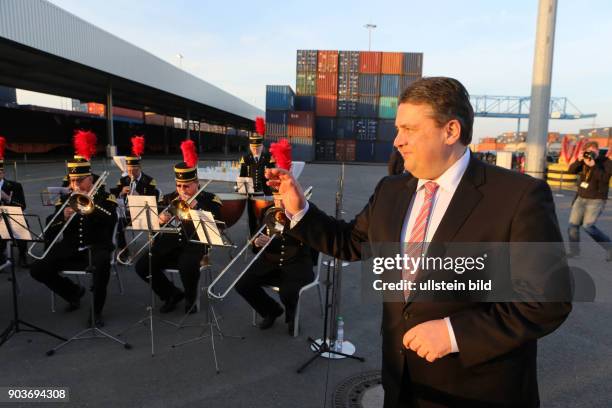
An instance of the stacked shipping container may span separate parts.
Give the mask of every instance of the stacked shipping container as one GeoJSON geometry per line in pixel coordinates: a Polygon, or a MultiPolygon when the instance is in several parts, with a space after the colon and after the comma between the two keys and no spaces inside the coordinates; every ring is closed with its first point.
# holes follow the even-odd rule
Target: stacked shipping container
{"type": "MultiPolygon", "coordinates": [[[[422,76],[423,53],[338,51],[320,50],[298,50],[296,65],[296,95],[294,101],[294,112],[288,112],[288,127],[284,134],[290,138],[293,146],[310,143],[314,148],[312,152],[317,160],[333,161],[387,162],[392,149],[392,142],[396,134],[394,120],[397,112],[398,98],[402,91],[422,76]]],[[[274,109],[276,103],[271,101],[267,106],[267,112],[274,109]]],[[[271,132],[277,135],[281,132],[271,132]]]]}

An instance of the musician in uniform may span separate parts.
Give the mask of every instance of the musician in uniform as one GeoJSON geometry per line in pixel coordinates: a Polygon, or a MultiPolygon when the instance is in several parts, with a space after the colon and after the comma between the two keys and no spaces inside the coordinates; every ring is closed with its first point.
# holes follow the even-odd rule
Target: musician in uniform
{"type": "MultiPolygon", "coordinates": [[[[97,326],[103,326],[102,313],[106,298],[106,290],[110,275],[110,259],[113,248],[112,236],[116,220],[116,198],[99,187],[93,196],[94,211],[88,214],[77,212],[69,205],[63,207],[63,214],[58,215],[53,224],[48,227],[45,237],[49,243],[54,239],[64,225],[74,214],[74,218],[63,231],[63,238],[55,244],[45,258],[32,263],[30,273],[35,280],[43,283],[68,303],[67,312],[80,308],[80,300],[86,290],[68,278],[60,275],[61,270],[85,270],[89,265],[89,252],[91,251],[93,273],[94,318],[97,326]]],[[[89,160],[83,156],[69,161],[67,166],[72,193],[91,194],[94,183],[89,160]]],[[[56,203],[56,213],[61,209],[65,201],[69,199],[71,195],[62,195],[56,203]]]]}
{"type": "MultiPolygon", "coordinates": [[[[173,221],[169,225],[178,225],[182,228],[180,233],[161,233],[155,240],[152,247],[151,265],[152,287],[154,291],[164,303],[160,308],[161,313],[171,312],[181,300],[185,298],[185,312],[193,313],[197,310],[193,306],[197,298],[201,263],[208,250],[207,245],[195,243],[189,241],[196,238],[193,223],[189,220],[177,223],[173,221]],[[170,267],[178,267],[181,280],[184,288],[184,292],[178,288],[164,275],[163,270],[170,267]]],[[[184,202],[190,202],[189,208],[210,211],[216,219],[220,216],[222,202],[216,195],[202,190],[195,199],[191,199],[199,190],[199,184],[197,176],[197,158],[193,141],[184,141],[182,147],[189,145],[188,149],[183,149],[185,161],[177,164],[174,168],[176,185],[176,191],[163,196],[160,205],[159,224],[163,225],[171,222],[172,215],[167,211],[160,211],[169,207],[172,202],[178,199],[184,202]],[[189,150],[190,154],[185,154],[185,150],[189,150]]],[[[147,282],[149,273],[149,256],[143,256],[136,263],[135,268],[138,275],[147,282]]]]}
{"type": "MultiPolygon", "coordinates": [[[[144,150],[144,137],[140,136],[136,136],[131,138],[132,144],[132,156],[126,156],[126,165],[127,175],[120,178],[116,186],[109,191],[126,204],[128,195],[134,195],[155,196],[157,201],[159,201],[160,191],[158,190],[156,180],[152,177],[142,172],[141,163],[141,155],[144,150]]],[[[125,218],[119,220],[120,223],[117,235],[117,242],[118,248],[123,249],[126,245],[126,241],[124,233],[125,227],[130,221],[129,213],[125,213],[125,218]]]]}
{"type": "MultiPolygon", "coordinates": [[[[300,289],[314,280],[313,265],[318,254],[307,245],[288,235],[283,232],[268,245],[264,252],[246,272],[237,283],[236,290],[263,319],[258,326],[262,330],[272,327],[276,319],[283,314],[283,308],[263,290],[263,285],[271,285],[279,288],[279,296],[284,307],[285,321],[288,325],[288,333],[293,336],[294,328],[294,318],[300,289]]],[[[254,241],[255,249],[260,250],[271,238],[266,234],[259,234],[254,241]]],[[[278,222],[269,213],[266,218],[264,211],[261,222],[267,224],[267,234],[274,229],[273,223],[278,222]]],[[[280,207],[280,195],[274,194],[274,206],[280,207]]]]}
{"type": "MultiPolygon", "coordinates": [[[[0,136],[0,204],[4,206],[18,206],[25,210],[26,208],[26,203],[22,185],[18,182],[5,179],[4,162],[5,145],[6,143],[5,138],[0,136]]],[[[27,245],[25,241],[18,241],[19,255],[19,265],[23,267],[29,266],[27,263],[27,245]]],[[[2,240],[0,243],[0,266],[4,265],[7,261],[6,252],[7,241],[2,240]]]]}
{"type": "MultiPolygon", "coordinates": [[[[255,134],[249,137],[249,153],[241,157],[240,162],[240,177],[250,177],[253,181],[253,188],[255,195],[260,195],[271,196],[272,192],[266,183],[264,176],[265,168],[275,168],[275,161],[269,152],[265,151],[262,143],[263,139],[263,134],[255,134]]],[[[259,221],[255,215],[254,207],[251,200],[248,200],[247,209],[250,235],[253,235],[257,230],[257,226],[259,221]]]]}

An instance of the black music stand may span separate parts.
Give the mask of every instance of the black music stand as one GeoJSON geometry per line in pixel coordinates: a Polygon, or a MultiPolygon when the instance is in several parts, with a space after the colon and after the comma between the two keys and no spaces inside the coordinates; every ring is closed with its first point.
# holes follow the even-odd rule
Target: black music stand
{"type": "MultiPolygon", "coordinates": [[[[200,341],[210,338],[213,355],[217,374],[220,373],[216,352],[214,338],[217,334],[221,339],[228,338],[234,338],[244,340],[245,336],[236,336],[224,334],[220,327],[215,310],[210,298],[206,296],[204,301],[205,315],[204,323],[200,325],[202,329],[201,333],[197,336],[191,339],[182,342],[176,343],[171,346],[173,348],[200,341]],[[210,334],[205,334],[209,330],[210,334]]],[[[195,240],[193,236],[188,238],[190,242],[208,246],[212,249],[214,247],[233,247],[233,245],[219,244],[215,244],[210,234],[212,232],[205,226],[206,222],[201,219],[193,222],[195,228],[193,235],[197,234],[198,227],[202,229],[204,233],[203,239],[195,240]]],[[[211,283],[210,269],[205,275],[206,285],[202,289],[206,294],[211,283]]],[[[182,324],[190,314],[196,303],[194,302],[181,321],[178,328],[187,327],[182,324]]],[[[216,225],[223,225],[223,222],[214,220],[216,225]]],[[[219,238],[223,238],[223,234],[219,234],[219,238]]]]}
{"type": "MultiPolygon", "coordinates": [[[[43,242],[42,238],[34,239],[21,239],[15,236],[11,223],[15,223],[29,231],[31,235],[34,235],[27,225],[23,225],[16,220],[3,207],[0,213],[5,226],[8,233],[8,237],[10,241],[9,259],[11,263],[12,296],[13,300],[13,318],[5,330],[0,335],[0,347],[13,336],[21,332],[33,332],[42,333],[61,340],[67,340],[66,338],[22,320],[19,316],[19,307],[17,297],[17,285],[15,271],[14,249],[17,247],[17,242],[21,241],[34,242],[43,242]],[[21,325],[28,327],[23,329],[21,325]]],[[[36,217],[40,226],[40,218],[36,215],[23,215],[24,217],[36,217]]]]}
{"type": "Polygon", "coordinates": [[[155,301],[155,292],[153,291],[152,274],[152,245],[157,234],[162,233],[179,233],[178,229],[169,228],[165,227],[165,228],[154,229],[151,219],[151,214],[156,215],[153,211],[153,208],[149,204],[145,202],[143,207],[139,211],[136,216],[132,218],[132,222],[144,213],[146,220],[146,229],[142,230],[147,232],[148,266],[148,273],[147,278],[149,283],[150,297],[150,303],[146,308],[145,316],[117,335],[120,336],[134,328],[148,321],[148,324],[150,333],[151,351],[151,356],[155,356],[154,325],[154,319],[158,319],[159,321],[175,327],[177,327],[177,324],[154,315],[155,301]]]}

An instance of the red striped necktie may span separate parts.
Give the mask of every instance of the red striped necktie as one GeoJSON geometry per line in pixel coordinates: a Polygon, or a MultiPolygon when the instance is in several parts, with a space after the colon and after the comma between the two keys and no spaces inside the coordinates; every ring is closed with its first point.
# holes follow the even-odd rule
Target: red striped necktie
{"type": "MultiPolygon", "coordinates": [[[[409,238],[405,245],[405,254],[410,258],[417,258],[421,256],[432,209],[433,201],[439,185],[433,181],[429,181],[424,184],[425,192],[424,201],[416,218],[409,238]]],[[[410,269],[403,269],[402,279],[409,281],[414,281],[416,277],[416,269],[413,274],[410,269]]],[[[404,291],[405,298],[407,299],[410,291],[407,287],[404,291]]]]}

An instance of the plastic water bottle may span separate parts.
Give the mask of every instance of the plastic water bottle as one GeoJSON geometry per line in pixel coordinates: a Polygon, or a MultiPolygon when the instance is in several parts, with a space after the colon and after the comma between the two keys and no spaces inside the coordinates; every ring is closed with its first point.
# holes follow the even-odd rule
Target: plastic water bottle
{"type": "Polygon", "coordinates": [[[342,352],[342,348],[344,337],[344,323],[343,319],[340,315],[337,319],[337,332],[336,341],[334,345],[334,350],[338,352],[342,352]]]}

